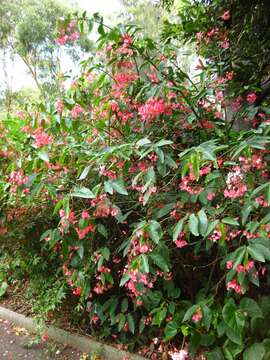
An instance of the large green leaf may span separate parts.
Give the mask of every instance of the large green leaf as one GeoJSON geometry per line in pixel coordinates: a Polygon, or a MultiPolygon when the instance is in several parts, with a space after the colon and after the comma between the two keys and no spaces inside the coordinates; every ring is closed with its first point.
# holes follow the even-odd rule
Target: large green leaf
{"type": "Polygon", "coordinates": [[[247,348],[244,352],[243,356],[243,360],[263,360],[266,350],[263,344],[264,343],[254,343],[254,344],[247,348]]]}
{"type": "Polygon", "coordinates": [[[190,232],[195,236],[199,236],[199,221],[195,214],[191,214],[189,218],[189,222],[188,223],[190,232]]]}
{"type": "Polygon", "coordinates": [[[76,197],[90,199],[94,199],[96,197],[94,193],[89,189],[85,187],[80,187],[76,188],[75,188],[73,192],[69,195],[72,197],[76,197]]]}

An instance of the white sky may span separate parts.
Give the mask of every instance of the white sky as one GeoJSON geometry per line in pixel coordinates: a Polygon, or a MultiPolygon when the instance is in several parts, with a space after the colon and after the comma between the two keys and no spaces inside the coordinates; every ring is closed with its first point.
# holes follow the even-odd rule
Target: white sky
{"type": "MultiPolygon", "coordinates": [[[[104,16],[108,23],[110,17],[116,12],[120,11],[122,7],[119,0],[76,0],[74,1],[60,0],[63,4],[72,3],[77,3],[82,10],[87,10],[91,14],[97,12],[104,16]]],[[[8,72],[10,75],[10,81],[12,85],[13,90],[17,90],[23,87],[30,87],[35,86],[34,82],[29,74],[27,73],[25,65],[19,58],[15,58],[14,64],[8,62],[7,67],[8,72]]],[[[0,87],[1,89],[4,82],[4,75],[2,65],[0,62],[0,87]]],[[[68,61],[65,67],[69,66],[70,62],[68,61]]]]}

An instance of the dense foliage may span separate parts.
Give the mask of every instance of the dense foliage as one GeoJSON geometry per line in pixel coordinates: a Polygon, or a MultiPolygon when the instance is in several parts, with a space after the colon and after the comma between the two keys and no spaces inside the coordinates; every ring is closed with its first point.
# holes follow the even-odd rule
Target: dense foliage
{"type": "MultiPolygon", "coordinates": [[[[174,359],[269,359],[270,335],[267,323],[270,317],[269,297],[270,225],[270,183],[269,164],[270,122],[267,104],[258,111],[256,104],[257,94],[248,86],[240,93],[238,80],[224,62],[199,63],[197,77],[190,78],[178,65],[175,48],[168,40],[158,44],[141,36],[135,26],[106,27],[98,14],[89,20],[85,15],[63,21],[58,30],[57,43],[65,44],[90,31],[96,23],[100,35],[95,52],[83,62],[81,73],[53,104],[42,104],[31,113],[21,112],[15,117],[2,120],[1,151],[1,243],[11,253],[20,252],[29,277],[39,276],[57,284],[53,288],[47,287],[59,304],[67,294],[78,314],[77,318],[92,334],[121,343],[124,348],[140,347],[142,353],[157,358],[169,355],[174,359]],[[251,122],[253,128],[236,132],[233,125],[237,118],[251,122]],[[228,117],[228,101],[231,105],[232,116],[228,117]]],[[[210,45],[220,42],[229,14],[216,14],[223,19],[210,45]]],[[[216,46],[216,53],[228,50],[228,46],[216,46]]],[[[46,304],[44,312],[53,310],[46,304]]]]}

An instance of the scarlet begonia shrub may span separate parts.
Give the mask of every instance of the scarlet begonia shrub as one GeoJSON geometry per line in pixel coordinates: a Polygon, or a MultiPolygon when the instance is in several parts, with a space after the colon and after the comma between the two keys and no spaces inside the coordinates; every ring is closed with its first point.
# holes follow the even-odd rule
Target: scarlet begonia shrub
{"type": "Polygon", "coordinates": [[[1,140],[1,236],[6,238],[5,244],[34,249],[45,259],[51,272],[66,285],[67,294],[77,299],[76,306],[84,325],[91,333],[121,344],[125,348],[140,347],[142,353],[155,359],[169,354],[174,359],[238,359],[268,359],[270,342],[267,322],[270,318],[269,296],[270,224],[270,177],[269,168],[270,120],[268,107],[260,111],[255,107],[256,94],[247,91],[246,98],[228,93],[234,76],[220,66],[219,72],[212,66],[202,65],[197,78],[191,78],[179,68],[175,48],[142,37],[134,26],[105,27],[99,15],[89,19],[84,16],[60,23],[57,42],[62,44],[71,41],[98,23],[99,38],[96,52],[82,62],[82,72],[53,104],[41,105],[32,113],[20,112],[17,117],[3,121],[1,140]],[[235,116],[253,119],[254,129],[236,132],[232,127],[235,116]],[[234,117],[229,121],[226,112],[227,99],[233,102],[234,117]]]}

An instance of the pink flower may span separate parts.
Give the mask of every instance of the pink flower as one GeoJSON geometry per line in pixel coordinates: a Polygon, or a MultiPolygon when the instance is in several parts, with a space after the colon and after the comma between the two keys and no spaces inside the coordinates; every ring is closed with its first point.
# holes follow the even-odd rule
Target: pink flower
{"type": "Polygon", "coordinates": [[[192,317],[192,319],[195,323],[201,321],[202,317],[203,318],[202,312],[200,309],[196,311],[196,312],[192,317]]]}
{"type": "Polygon", "coordinates": [[[238,265],[236,268],[237,273],[245,272],[245,267],[242,265],[238,265]]]}
{"type": "Polygon", "coordinates": [[[254,262],[255,261],[251,260],[249,261],[248,261],[247,265],[245,267],[246,270],[248,271],[254,268],[254,262]]]}
{"type": "Polygon", "coordinates": [[[227,72],[226,75],[226,79],[228,80],[232,80],[233,79],[233,75],[234,75],[233,71],[231,72],[227,72]]]}
{"type": "Polygon", "coordinates": [[[55,107],[58,113],[62,113],[64,109],[64,105],[62,100],[60,99],[58,99],[55,103],[55,107]]]}
{"type": "Polygon", "coordinates": [[[233,267],[233,262],[231,261],[227,261],[226,264],[226,268],[228,269],[232,269],[233,267]]]}
{"type": "Polygon", "coordinates": [[[242,197],[245,193],[247,191],[247,187],[243,181],[243,175],[239,169],[237,169],[233,172],[228,173],[226,183],[227,183],[227,187],[224,191],[224,196],[230,198],[235,198],[242,197]]]}
{"type": "Polygon", "coordinates": [[[177,239],[175,242],[176,246],[179,248],[181,248],[187,246],[188,244],[186,240],[177,239]]]}
{"type": "Polygon", "coordinates": [[[143,244],[145,245],[141,245],[139,249],[140,253],[145,253],[149,252],[150,248],[147,244],[143,244]]]}
{"type": "Polygon", "coordinates": [[[207,199],[210,201],[212,201],[215,197],[216,196],[215,193],[209,192],[207,195],[207,199]]]}
{"type": "Polygon", "coordinates": [[[82,219],[88,219],[90,216],[88,212],[89,211],[83,210],[81,215],[82,219]]]}
{"type": "Polygon", "coordinates": [[[234,279],[230,281],[227,284],[227,290],[233,289],[236,293],[241,294],[243,291],[240,285],[238,284],[236,279],[234,279]]]}
{"type": "Polygon", "coordinates": [[[242,100],[241,96],[238,96],[232,103],[232,110],[235,112],[237,112],[240,108],[242,104],[242,100]]]}
{"type": "Polygon", "coordinates": [[[152,97],[146,102],[146,104],[139,107],[139,114],[144,122],[146,119],[152,120],[156,117],[164,114],[169,115],[171,114],[171,110],[169,106],[167,105],[163,99],[159,99],[152,97]]]}
{"type": "Polygon", "coordinates": [[[82,107],[78,104],[76,104],[71,111],[71,117],[74,118],[79,118],[82,113],[84,113],[84,111],[82,107]]]}
{"type": "Polygon", "coordinates": [[[255,93],[249,93],[246,98],[247,102],[251,104],[253,104],[256,100],[257,97],[255,93]]]}
{"type": "Polygon", "coordinates": [[[217,229],[216,229],[209,238],[211,241],[216,242],[221,239],[222,235],[221,231],[217,229]]]}
{"type": "Polygon", "coordinates": [[[96,324],[98,324],[96,323],[100,320],[99,319],[98,315],[93,315],[90,321],[91,323],[95,325],[96,324]]]}
{"type": "Polygon", "coordinates": [[[42,340],[45,342],[49,340],[49,337],[47,333],[46,333],[42,335],[42,340]]]}
{"type": "Polygon", "coordinates": [[[27,117],[27,115],[22,111],[17,111],[16,114],[16,116],[23,120],[24,119],[28,118],[27,117]]]}
{"type": "Polygon", "coordinates": [[[223,15],[221,17],[224,21],[228,21],[230,19],[231,15],[230,16],[230,11],[228,10],[229,11],[225,11],[223,15]]]}
{"type": "Polygon", "coordinates": [[[35,141],[33,145],[37,148],[38,148],[52,144],[53,138],[50,136],[45,132],[38,132],[34,135],[35,141]]]}
{"type": "Polygon", "coordinates": [[[171,355],[172,360],[186,360],[189,354],[188,353],[186,350],[183,349],[178,352],[176,352],[172,354],[171,355]]]}
{"type": "Polygon", "coordinates": [[[119,209],[117,207],[113,207],[111,210],[111,216],[117,216],[119,212],[119,209]]]}
{"type": "Polygon", "coordinates": [[[197,35],[197,39],[199,43],[202,41],[203,37],[203,32],[198,32],[197,35]]]}
{"type": "Polygon", "coordinates": [[[80,287],[76,287],[78,288],[74,289],[72,293],[76,296],[80,296],[82,292],[82,288],[80,287]]]}
{"type": "Polygon", "coordinates": [[[217,111],[215,112],[215,116],[217,119],[221,119],[222,120],[223,119],[223,115],[221,111],[217,111]]]}
{"type": "Polygon", "coordinates": [[[226,49],[230,48],[230,44],[228,40],[224,40],[221,44],[220,47],[224,49],[226,49]]]}

